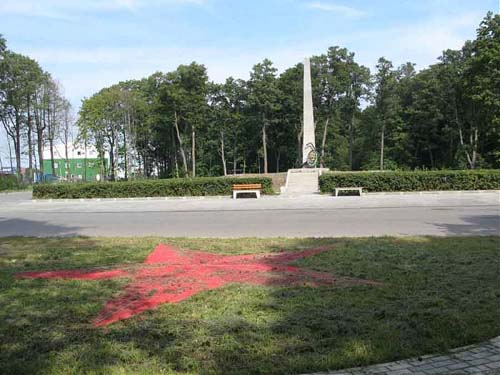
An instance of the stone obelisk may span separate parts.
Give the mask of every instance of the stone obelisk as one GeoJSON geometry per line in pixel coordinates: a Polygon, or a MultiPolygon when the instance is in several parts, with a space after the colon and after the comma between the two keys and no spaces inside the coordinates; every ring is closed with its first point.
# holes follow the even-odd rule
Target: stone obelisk
{"type": "Polygon", "coordinates": [[[304,61],[304,81],[303,114],[303,165],[307,163],[308,153],[313,149],[315,149],[315,130],[314,121],[313,106],[312,93],[311,74],[310,59],[306,58],[304,61]]]}

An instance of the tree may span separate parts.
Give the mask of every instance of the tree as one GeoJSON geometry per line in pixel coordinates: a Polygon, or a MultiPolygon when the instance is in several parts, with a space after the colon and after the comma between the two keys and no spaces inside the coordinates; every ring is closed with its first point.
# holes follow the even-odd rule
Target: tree
{"type": "Polygon", "coordinates": [[[380,123],[380,170],[384,170],[384,161],[385,143],[388,129],[390,131],[390,127],[398,121],[398,98],[396,94],[397,81],[396,78],[396,73],[391,62],[382,57],[378,61],[377,67],[377,72],[375,76],[376,94],[375,103],[380,123]]]}
{"type": "Polygon", "coordinates": [[[74,120],[72,110],[72,106],[68,100],[64,99],[61,104],[62,117],[61,120],[59,138],[62,143],[63,143],[65,151],[65,162],[66,174],[65,178],[68,180],[70,179],[69,160],[69,146],[72,142],[72,132],[74,120]]]}
{"type": "MultiPolygon", "coordinates": [[[[500,128],[500,15],[489,12],[477,31],[477,38],[471,43],[471,55],[464,73],[467,95],[471,99],[473,119],[468,130],[469,145],[466,149],[468,163],[473,170],[476,166],[478,151],[482,151],[491,164],[500,163],[500,143],[499,138],[500,128]],[[485,139],[489,141],[480,141],[485,139]]],[[[464,139],[466,135],[461,133],[461,143],[465,145],[464,139]]]]}
{"type": "Polygon", "coordinates": [[[175,131],[175,135],[182,159],[184,175],[188,176],[187,154],[185,147],[185,143],[191,142],[191,176],[196,177],[196,131],[204,122],[204,117],[207,107],[207,89],[208,77],[204,66],[193,62],[189,65],[180,65],[176,71],[167,74],[160,88],[160,99],[163,105],[159,107],[163,114],[171,119],[175,131]]]}
{"type": "Polygon", "coordinates": [[[278,83],[278,87],[280,94],[280,106],[278,114],[279,124],[275,137],[276,143],[277,166],[281,165],[286,166],[302,166],[302,139],[303,135],[302,124],[303,92],[303,64],[298,64],[293,67],[286,70],[279,76],[278,83]]]}
{"type": "Polygon", "coordinates": [[[264,173],[268,173],[268,129],[276,120],[276,115],[279,109],[279,91],[277,87],[277,83],[276,74],[277,70],[270,60],[266,59],[261,63],[254,65],[248,85],[249,89],[249,105],[251,109],[254,122],[260,124],[262,139],[262,144],[264,167],[264,173]]]}
{"type": "Polygon", "coordinates": [[[355,122],[359,109],[360,99],[368,95],[370,87],[370,74],[368,68],[355,63],[354,54],[346,49],[335,46],[328,49],[327,54],[312,57],[313,96],[317,123],[322,124],[322,129],[318,136],[321,141],[320,145],[322,165],[329,164],[336,167],[354,169],[354,159],[353,155],[356,130],[355,122]]]}
{"type": "Polygon", "coordinates": [[[4,39],[1,33],[0,36],[0,59],[1,57],[7,48],[6,46],[6,42],[5,37],[4,39]]]}
{"type": "Polygon", "coordinates": [[[3,58],[0,62],[0,88],[2,101],[0,107],[0,120],[9,137],[10,137],[14,146],[17,174],[19,181],[21,178],[21,169],[22,135],[28,124],[28,130],[31,135],[31,115],[27,114],[32,105],[30,101],[35,89],[38,78],[41,74],[41,70],[38,64],[33,60],[25,56],[9,51],[3,52],[3,58]]]}

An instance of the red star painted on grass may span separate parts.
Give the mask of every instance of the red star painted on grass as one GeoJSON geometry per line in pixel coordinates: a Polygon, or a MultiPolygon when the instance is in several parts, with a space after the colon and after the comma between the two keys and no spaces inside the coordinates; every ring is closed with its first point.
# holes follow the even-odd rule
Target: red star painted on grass
{"type": "Polygon", "coordinates": [[[103,326],[128,318],[147,310],[153,309],[162,304],[179,302],[201,291],[219,288],[229,283],[246,283],[256,285],[266,285],[285,286],[303,284],[314,286],[331,285],[376,284],[372,281],[335,277],[328,273],[305,270],[289,265],[292,261],[330,250],[331,248],[319,248],[296,252],[266,254],[227,256],[187,250],[182,251],[160,243],[141,265],[109,270],[67,270],[43,272],[28,272],[16,274],[21,278],[42,278],[49,279],[56,278],[82,280],[97,280],[117,278],[128,278],[132,279],[120,296],[109,301],[93,322],[95,327],[103,326]]]}

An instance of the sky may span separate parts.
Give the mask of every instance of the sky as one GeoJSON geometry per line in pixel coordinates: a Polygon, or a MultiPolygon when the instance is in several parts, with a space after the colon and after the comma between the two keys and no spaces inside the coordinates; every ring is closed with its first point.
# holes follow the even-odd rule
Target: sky
{"type": "MultiPolygon", "coordinates": [[[[179,65],[195,61],[206,66],[211,80],[221,82],[230,76],[247,79],[252,66],[268,57],[280,72],[302,61],[304,57],[322,54],[331,46],[345,47],[355,53],[358,62],[373,69],[379,57],[383,56],[393,61],[396,66],[408,61],[415,62],[419,70],[435,62],[444,49],[459,49],[467,39],[473,39],[478,25],[489,10],[499,12],[500,0],[0,0],[0,33],[7,39],[8,49],[33,57],[62,84],[65,93],[77,112],[82,99],[90,96],[102,88],[127,79],[140,79],[158,71],[171,71],[179,65]]],[[[0,140],[0,154],[5,147],[0,140]]]]}

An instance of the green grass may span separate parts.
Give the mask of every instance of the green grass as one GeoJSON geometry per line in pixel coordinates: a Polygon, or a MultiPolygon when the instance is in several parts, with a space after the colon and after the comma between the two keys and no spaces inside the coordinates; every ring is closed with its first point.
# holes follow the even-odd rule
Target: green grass
{"type": "Polygon", "coordinates": [[[90,238],[52,239],[14,238],[0,239],[0,369],[2,374],[19,373],[63,374],[80,373],[101,374],[158,373],[281,374],[310,372],[363,365],[437,352],[481,341],[500,334],[500,310],[499,237],[443,238],[421,237],[414,238],[226,240],[164,239],[106,239],[90,238]],[[141,262],[159,241],[181,247],[227,254],[239,254],[293,250],[335,244],[335,250],[297,261],[301,267],[348,276],[381,281],[381,286],[358,286],[346,288],[268,287],[233,284],[224,288],[200,293],[178,304],[170,304],[98,330],[89,324],[110,297],[119,295],[127,280],[119,279],[100,281],[36,280],[16,280],[12,274],[22,271],[79,268],[141,262]]]}

